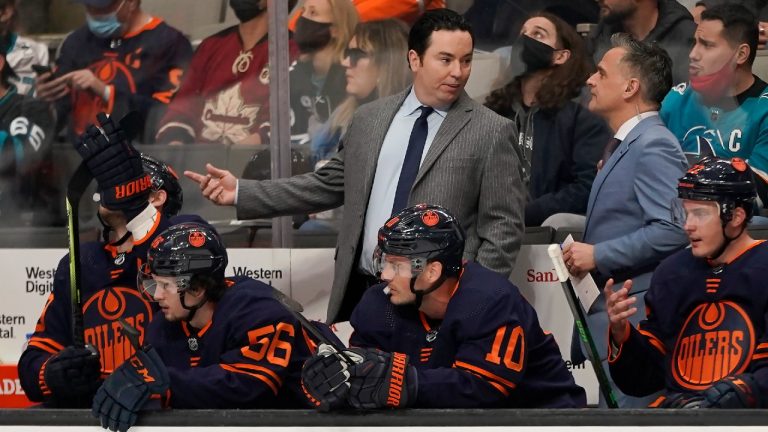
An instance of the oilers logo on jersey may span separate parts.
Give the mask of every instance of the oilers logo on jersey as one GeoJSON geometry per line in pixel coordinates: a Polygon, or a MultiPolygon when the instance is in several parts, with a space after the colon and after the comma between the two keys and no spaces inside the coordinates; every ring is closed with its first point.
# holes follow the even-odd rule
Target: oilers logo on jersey
{"type": "Polygon", "coordinates": [[[755,343],[754,329],[748,314],[736,303],[729,300],[698,305],[689,315],[683,326],[674,350],[672,362],[673,377],[679,385],[690,390],[703,390],[726,376],[743,372],[749,364],[755,343]]]}

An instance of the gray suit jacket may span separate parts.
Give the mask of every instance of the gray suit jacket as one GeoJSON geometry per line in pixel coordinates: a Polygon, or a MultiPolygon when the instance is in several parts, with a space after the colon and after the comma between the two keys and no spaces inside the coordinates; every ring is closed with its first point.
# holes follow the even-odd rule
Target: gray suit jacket
{"type": "MultiPolygon", "coordinates": [[[[519,160],[514,143],[516,132],[513,123],[478,104],[464,92],[450,109],[424,158],[410,194],[409,204],[428,203],[444,206],[456,216],[466,230],[467,238],[464,256],[506,275],[511,273],[522,240],[524,203],[519,171],[519,160]]],[[[349,318],[339,314],[350,276],[355,268],[368,203],[380,150],[392,120],[411,89],[398,94],[359,107],[341,141],[340,151],[326,164],[315,172],[273,181],[240,180],[238,193],[237,214],[240,219],[260,218],[292,214],[304,214],[344,206],[344,213],[335,256],[335,274],[327,318],[328,322],[342,321],[349,318]]],[[[362,290],[366,287],[351,287],[362,290]]]]}
{"type": "MultiPolygon", "coordinates": [[[[635,323],[645,318],[643,296],[649,286],[652,272],[659,262],[687,244],[687,238],[682,228],[671,221],[671,203],[677,196],[677,180],[684,175],[687,164],[685,157],[676,138],[664,125],[658,116],[652,116],[641,121],[618,147],[595,178],[588,203],[584,242],[593,245],[597,269],[593,273],[600,289],[608,278],[614,278],[617,290],[628,277],[633,280],[632,294],[639,296],[635,305],[639,310],[630,320],[635,323]]],[[[602,356],[606,356],[608,323],[602,293],[589,312],[588,323],[598,349],[602,356]]]]}

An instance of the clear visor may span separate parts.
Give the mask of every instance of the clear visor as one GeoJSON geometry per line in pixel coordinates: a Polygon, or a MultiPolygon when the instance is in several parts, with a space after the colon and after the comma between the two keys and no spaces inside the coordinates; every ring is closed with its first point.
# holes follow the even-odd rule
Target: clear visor
{"type": "Polygon", "coordinates": [[[673,200],[671,207],[672,215],[672,221],[676,224],[682,227],[689,223],[695,225],[699,225],[706,224],[715,219],[719,219],[720,215],[720,204],[706,201],[694,201],[677,198],[673,200]]]}
{"type": "MultiPolygon", "coordinates": [[[[141,292],[145,294],[150,301],[155,301],[155,295],[159,289],[164,289],[168,290],[172,286],[163,286],[157,282],[151,272],[148,264],[144,263],[139,269],[137,276],[137,284],[141,292]]],[[[182,293],[189,285],[190,276],[177,276],[175,279],[175,284],[176,292],[182,293]]]]}
{"type": "Polygon", "coordinates": [[[422,258],[410,258],[383,253],[377,246],[373,258],[374,269],[378,278],[385,281],[392,280],[395,276],[407,278],[411,278],[417,276],[423,271],[426,261],[422,258]]]}

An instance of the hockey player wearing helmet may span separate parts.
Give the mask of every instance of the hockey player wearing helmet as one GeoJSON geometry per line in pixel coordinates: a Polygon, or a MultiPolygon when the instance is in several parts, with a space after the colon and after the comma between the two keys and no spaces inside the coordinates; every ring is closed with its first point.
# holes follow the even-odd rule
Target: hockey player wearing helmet
{"type": "MultiPolygon", "coordinates": [[[[273,287],[247,277],[226,278],[227,252],[215,230],[204,223],[181,223],[161,232],[150,247],[138,281],[142,290],[158,304],[160,310],[146,330],[146,341],[150,346],[140,350],[106,379],[94,398],[93,413],[105,428],[124,431],[134,424],[140,410],[145,409],[153,398],[160,398],[171,408],[303,408],[307,406],[300,385],[301,366],[316,346],[297,320],[275,297],[273,287]],[[140,375],[138,364],[144,365],[154,382],[136,378],[140,375]]],[[[330,336],[328,328],[318,323],[319,329],[330,336]]]]}
{"type": "Polygon", "coordinates": [[[86,407],[91,405],[93,396],[103,379],[134,353],[134,349],[115,323],[120,317],[137,328],[142,336],[158,309],[157,305],[149,302],[136,285],[137,272],[156,236],[169,226],[183,220],[202,221],[199,217],[190,215],[174,216],[181,204],[181,187],[172,178],[170,167],[148,157],[140,157],[116,122],[103,116],[99,128],[93,127],[81,139],[87,166],[96,179],[100,197],[99,216],[104,226],[104,241],[83,243],[80,248],[81,276],[80,296],[83,304],[84,336],[89,347],[77,347],[73,341],[71,319],[69,254],[60,261],[53,280],[53,290],[44,307],[34,331],[18,363],[18,371],[21,384],[28,398],[49,407],[86,407]],[[143,186],[132,195],[120,197],[114,190],[138,182],[143,186]]]}
{"type": "Polygon", "coordinates": [[[386,408],[421,407],[427,408],[494,407],[583,407],[586,402],[584,390],[576,385],[562,358],[554,337],[542,330],[533,309],[506,277],[475,263],[462,261],[465,237],[460,224],[445,208],[424,204],[401,210],[379,230],[377,252],[374,258],[382,283],[369,288],[353,312],[351,322],[354,330],[347,355],[357,362],[347,366],[336,356],[315,355],[304,367],[303,382],[309,393],[319,400],[321,408],[386,408]]]}
{"type": "Polygon", "coordinates": [[[651,406],[678,408],[765,408],[768,400],[768,324],[764,319],[768,310],[768,293],[765,289],[764,275],[768,267],[768,248],[764,242],[751,238],[746,228],[755,208],[756,188],[751,168],[741,159],[724,160],[706,157],[691,167],[678,183],[679,202],[673,207],[689,238],[690,248],[678,252],[663,261],[655,271],[645,301],[647,317],[634,328],[626,319],[636,312],[635,299],[627,296],[632,281],[627,281],[621,289],[613,292],[611,280],[605,287],[606,309],[610,323],[610,372],[617,385],[625,393],[639,396],[665,391],[651,406]]]}
{"type": "Polygon", "coordinates": [[[183,204],[183,191],[179,182],[179,176],[171,166],[143,152],[141,156],[142,165],[146,173],[150,175],[152,186],[152,193],[150,198],[164,190],[166,196],[163,202],[162,212],[168,217],[176,216],[181,209],[183,204]]]}

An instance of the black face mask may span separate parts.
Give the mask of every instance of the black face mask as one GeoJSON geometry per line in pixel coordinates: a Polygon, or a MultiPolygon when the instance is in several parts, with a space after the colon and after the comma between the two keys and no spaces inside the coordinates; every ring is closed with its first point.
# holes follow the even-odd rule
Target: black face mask
{"type": "Polygon", "coordinates": [[[240,22],[244,22],[249,21],[266,11],[266,7],[260,7],[261,1],[259,0],[229,0],[229,4],[240,22]]]}
{"type": "Polygon", "coordinates": [[[294,35],[294,40],[301,52],[307,54],[316,52],[328,45],[331,39],[331,33],[330,31],[331,23],[323,23],[311,20],[304,17],[300,16],[296,23],[294,35]]]}
{"type": "Polygon", "coordinates": [[[545,69],[551,66],[552,62],[552,57],[555,49],[544,43],[524,35],[521,35],[512,46],[512,52],[510,60],[510,67],[512,72],[510,78],[526,75],[545,69]]]}

